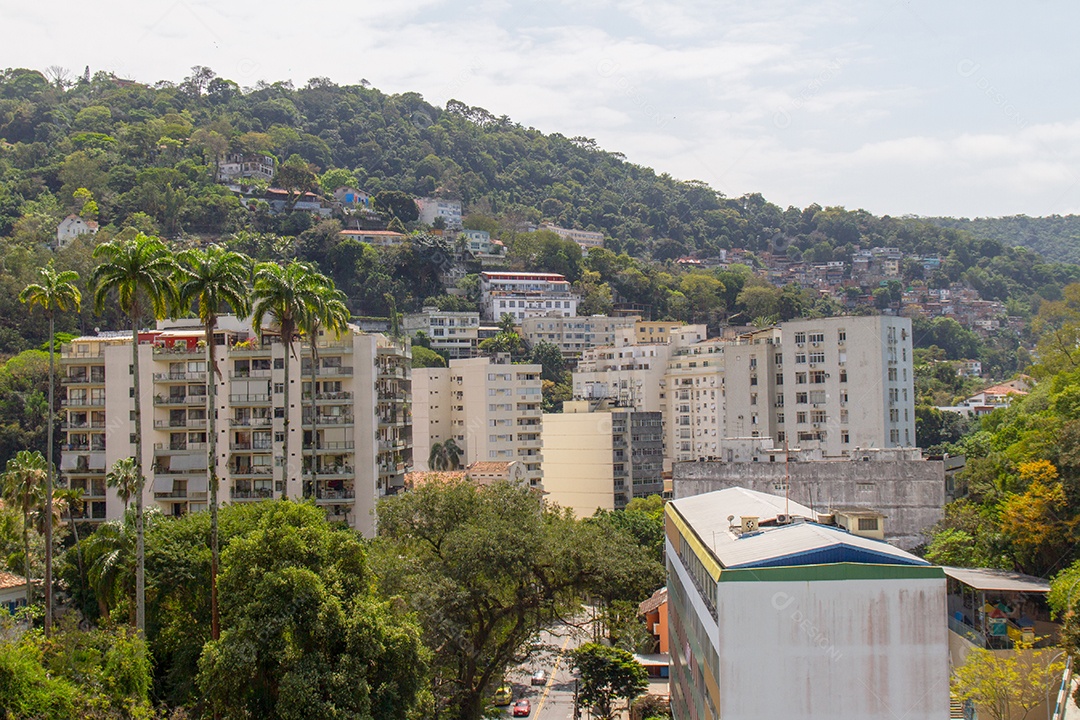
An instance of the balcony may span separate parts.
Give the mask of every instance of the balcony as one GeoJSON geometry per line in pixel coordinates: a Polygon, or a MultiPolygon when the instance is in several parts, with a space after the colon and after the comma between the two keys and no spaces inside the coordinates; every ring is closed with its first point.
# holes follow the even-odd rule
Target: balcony
{"type": "Polygon", "coordinates": [[[196,355],[205,356],[206,352],[205,347],[189,347],[186,344],[182,345],[175,345],[168,347],[157,345],[153,345],[153,355],[196,355]]]}
{"type": "Polygon", "coordinates": [[[199,382],[205,382],[208,374],[203,370],[202,372],[180,372],[154,373],[153,378],[155,382],[184,382],[188,381],[199,382]]]}
{"type": "Polygon", "coordinates": [[[154,443],[155,455],[167,455],[179,453],[200,451],[204,452],[208,449],[208,444],[204,442],[188,442],[184,443],[154,443]]]}
{"type": "Polygon", "coordinates": [[[229,375],[230,379],[269,379],[272,375],[272,370],[268,369],[251,369],[249,370],[238,370],[230,371],[229,375]]]}
{"type": "Polygon", "coordinates": [[[205,406],[207,402],[207,395],[201,395],[167,396],[157,395],[154,398],[154,405],[158,407],[181,406],[205,406]]]}
{"type": "MultiPolygon", "coordinates": [[[[328,425],[350,425],[354,423],[354,417],[351,415],[319,415],[317,418],[317,424],[321,426],[328,425]]],[[[303,424],[306,426],[312,425],[312,417],[308,415],[303,418],[303,424]]]]}
{"type": "Polygon", "coordinates": [[[256,417],[252,418],[230,418],[229,423],[231,427],[268,427],[272,426],[273,418],[267,417],[256,417]]]}
{"type": "Polygon", "coordinates": [[[326,501],[330,502],[355,499],[355,490],[352,488],[346,488],[337,490],[326,488],[316,488],[316,501],[326,501]]]}
{"type": "Polygon", "coordinates": [[[269,357],[272,349],[270,345],[258,345],[236,344],[228,349],[229,356],[252,357],[269,357]]]}
{"type": "Polygon", "coordinates": [[[193,417],[180,420],[154,420],[154,429],[186,428],[193,429],[199,429],[206,428],[208,421],[204,418],[194,419],[193,417]]]}
{"type": "Polygon", "coordinates": [[[317,477],[322,478],[332,477],[339,478],[353,477],[355,473],[354,468],[348,465],[340,465],[342,466],[317,468],[315,473],[317,477]]]}
{"type": "Polygon", "coordinates": [[[261,441],[235,442],[231,442],[229,445],[231,451],[254,451],[259,452],[261,451],[268,452],[273,449],[273,445],[271,441],[261,441]]]}
{"type": "Polygon", "coordinates": [[[269,404],[272,400],[272,396],[268,394],[229,394],[229,400],[230,404],[237,405],[247,404],[252,405],[256,405],[269,404]]]}
{"type": "Polygon", "coordinates": [[[238,468],[228,468],[229,475],[234,478],[249,478],[253,477],[260,478],[270,478],[273,474],[273,468],[269,466],[243,466],[238,468]]]}
{"type": "Polygon", "coordinates": [[[85,398],[67,398],[61,399],[60,403],[62,407],[75,408],[102,408],[106,405],[104,396],[96,396],[85,398]]]}
{"type": "Polygon", "coordinates": [[[274,492],[270,488],[244,489],[230,488],[230,498],[243,500],[250,499],[258,500],[265,499],[270,499],[274,497],[274,492]]]}
{"type": "Polygon", "coordinates": [[[388,452],[404,450],[407,444],[405,440],[378,440],[378,448],[379,452],[388,452]]]}
{"type": "Polygon", "coordinates": [[[332,366],[328,367],[321,367],[317,369],[317,376],[351,376],[353,373],[353,368],[348,366],[332,366]]]}
{"type": "Polygon", "coordinates": [[[396,366],[392,367],[378,367],[377,376],[380,379],[405,379],[406,375],[406,371],[403,367],[396,366]]]}
{"type": "Polygon", "coordinates": [[[194,475],[200,475],[205,476],[207,469],[206,467],[180,468],[176,469],[170,468],[159,468],[155,466],[153,470],[155,475],[171,476],[194,475]]]}
{"type": "Polygon", "coordinates": [[[101,384],[105,383],[104,373],[97,375],[71,375],[61,376],[61,384],[64,385],[101,384]]]}
{"type": "MultiPolygon", "coordinates": [[[[326,441],[322,442],[315,448],[316,452],[331,452],[350,451],[354,449],[355,445],[354,441],[326,441]]],[[[304,444],[304,450],[312,450],[311,443],[304,444]]]]}
{"type": "MultiPolygon", "coordinates": [[[[353,397],[353,392],[341,391],[339,392],[330,392],[316,393],[316,401],[322,403],[333,404],[351,400],[353,397]]],[[[311,402],[311,392],[303,393],[303,401],[311,402]]]]}

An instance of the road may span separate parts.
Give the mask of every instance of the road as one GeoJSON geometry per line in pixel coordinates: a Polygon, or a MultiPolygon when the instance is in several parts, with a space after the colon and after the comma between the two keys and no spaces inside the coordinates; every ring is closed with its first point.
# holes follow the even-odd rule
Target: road
{"type": "MultiPolygon", "coordinates": [[[[513,700],[528,698],[532,705],[531,720],[573,720],[574,678],[570,666],[569,653],[589,639],[586,630],[565,626],[540,633],[540,641],[544,649],[538,656],[507,676],[513,688],[513,700]],[[543,686],[531,686],[530,676],[538,669],[543,669],[548,675],[548,682],[543,686]]],[[[506,715],[510,716],[510,708],[506,708],[506,715]]]]}

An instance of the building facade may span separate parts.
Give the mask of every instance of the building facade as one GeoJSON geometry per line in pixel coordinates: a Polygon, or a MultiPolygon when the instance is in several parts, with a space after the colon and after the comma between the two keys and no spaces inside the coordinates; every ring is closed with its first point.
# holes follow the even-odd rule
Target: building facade
{"type": "Polygon", "coordinates": [[[947,595],[943,570],[883,542],[821,522],[809,508],[773,495],[734,488],[668,503],[665,509],[671,673],[671,710],[675,720],[757,720],[761,718],[835,718],[839,720],[889,720],[901,716],[915,720],[949,717],[948,630],[940,615],[947,595]]]}
{"type": "Polygon", "coordinates": [[[558,311],[553,310],[550,314],[525,318],[520,323],[524,337],[532,346],[542,341],[558,346],[564,357],[576,359],[580,357],[584,351],[594,347],[614,344],[617,329],[634,327],[637,317],[612,317],[601,315],[567,317],[558,311]]]}
{"type": "Polygon", "coordinates": [[[604,234],[600,232],[565,228],[557,226],[551,223],[543,223],[540,229],[552,232],[564,239],[572,240],[579,245],[583,252],[587,252],[593,248],[602,248],[604,244],[604,234]]]}
{"type": "Polygon", "coordinates": [[[413,336],[418,332],[423,332],[428,338],[433,349],[444,351],[453,359],[473,357],[477,351],[479,322],[479,312],[444,311],[435,306],[425,306],[420,313],[410,313],[403,317],[403,327],[407,335],[413,336]]]}
{"type": "Polygon", "coordinates": [[[417,198],[416,202],[419,213],[419,221],[427,225],[433,225],[437,218],[441,218],[445,224],[445,229],[462,229],[462,206],[460,201],[454,201],[435,198],[417,198]]]}
{"type": "Polygon", "coordinates": [[[539,487],[542,483],[542,419],[541,366],[532,364],[511,364],[507,356],[451,360],[447,368],[416,369],[413,376],[417,401],[415,405],[415,451],[417,468],[428,469],[428,457],[433,446],[451,439],[463,451],[460,461],[463,466],[479,462],[520,462],[530,486],[539,487]]]}
{"type": "Polygon", "coordinates": [[[579,518],[591,516],[597,509],[612,510],[623,509],[632,498],[663,494],[663,446],[661,413],[614,409],[592,411],[587,401],[567,401],[563,412],[544,414],[543,431],[545,458],[543,466],[545,496],[550,502],[573,509],[579,518]]]}
{"type": "Polygon", "coordinates": [[[482,272],[480,276],[481,286],[481,311],[484,319],[497,322],[505,315],[509,314],[519,323],[527,318],[557,313],[567,317],[576,316],[579,298],[571,292],[571,285],[562,274],[553,273],[506,272],[482,272]]]}
{"type": "Polygon", "coordinates": [[[143,501],[173,516],[204,510],[208,499],[208,433],[207,382],[216,382],[219,497],[225,503],[280,497],[309,497],[326,508],[330,518],[345,521],[368,536],[375,532],[374,506],[379,497],[399,492],[411,462],[411,351],[382,336],[352,329],[338,338],[319,338],[313,387],[310,348],[305,342],[293,344],[301,360],[290,367],[290,408],[284,407],[284,345],[267,334],[261,341],[246,322],[229,316],[221,318],[215,338],[219,376],[207,371],[204,331],[192,321],[167,322],[140,335],[140,386],[144,429],[141,448],[135,448],[130,337],[119,334],[76,338],[62,350],[65,420],[61,469],[71,486],[85,490],[84,520],[119,519],[124,509],[115,492],[105,489],[104,476],[116,461],[140,451],[147,479],[143,501]],[[283,455],[288,412],[289,458],[283,455]]]}

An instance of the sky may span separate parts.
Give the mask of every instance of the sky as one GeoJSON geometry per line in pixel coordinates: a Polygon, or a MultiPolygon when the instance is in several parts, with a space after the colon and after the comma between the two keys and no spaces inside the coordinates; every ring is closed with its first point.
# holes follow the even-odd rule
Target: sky
{"type": "Polygon", "coordinates": [[[0,2],[0,67],[102,69],[144,82],[180,81],[200,64],[244,87],[285,79],[301,85],[316,76],[344,85],[366,80],[385,93],[417,92],[440,107],[452,98],[545,132],[594,138],[601,147],[680,179],[704,181],[730,198],[756,192],[780,206],[836,205],[890,215],[947,215],[959,217],[1080,213],[1080,95],[1075,89],[1080,53],[1074,30],[1080,25],[1080,3],[1039,0],[1016,2],[721,0],[481,0],[355,0],[351,3],[212,0],[108,0],[89,9],[83,1],[0,2]]]}

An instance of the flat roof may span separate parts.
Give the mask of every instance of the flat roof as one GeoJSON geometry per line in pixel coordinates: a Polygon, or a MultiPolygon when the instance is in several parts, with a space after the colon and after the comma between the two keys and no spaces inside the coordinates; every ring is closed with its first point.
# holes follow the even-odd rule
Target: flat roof
{"type": "Polygon", "coordinates": [[[1051,586],[1047,580],[1025,574],[987,568],[970,568],[944,567],[943,570],[948,577],[979,590],[1021,592],[1039,594],[1048,594],[1051,586]]]}
{"type": "Polygon", "coordinates": [[[842,528],[816,524],[817,515],[812,509],[782,497],[738,487],[734,487],[671,501],[669,505],[691,528],[705,547],[724,568],[776,567],[845,562],[912,565],[930,565],[925,560],[882,541],[852,534],[842,528]],[[735,532],[732,528],[740,526],[744,517],[757,517],[760,530],[752,533],[735,532]],[[781,513],[804,519],[787,524],[769,527],[781,513]]]}

